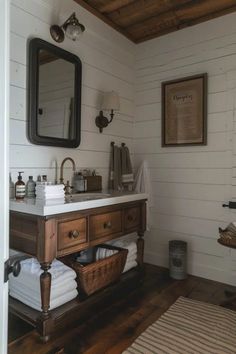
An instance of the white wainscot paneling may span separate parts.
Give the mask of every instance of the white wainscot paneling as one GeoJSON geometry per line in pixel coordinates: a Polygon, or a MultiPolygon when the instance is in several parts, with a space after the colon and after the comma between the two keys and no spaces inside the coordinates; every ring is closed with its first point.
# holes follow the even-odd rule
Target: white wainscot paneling
{"type": "Polygon", "coordinates": [[[211,238],[203,237],[195,235],[187,234],[180,233],[173,231],[162,230],[157,228],[153,228],[148,234],[145,245],[147,250],[151,251],[152,248],[157,249],[160,247],[166,247],[167,252],[165,252],[168,258],[168,250],[167,248],[170,240],[181,240],[187,242],[188,252],[196,252],[204,254],[209,254],[215,256],[221,257],[230,256],[230,249],[226,247],[222,247],[216,240],[218,236],[216,232],[215,238],[211,238]]]}
{"type": "MultiPolygon", "coordinates": [[[[140,164],[143,159],[147,160],[151,168],[179,168],[183,169],[204,168],[231,168],[232,159],[231,154],[227,151],[223,152],[195,152],[187,153],[161,154],[136,154],[135,157],[136,167],[140,164]]],[[[136,150],[137,143],[136,141],[135,146],[136,150]]]]}
{"type": "Polygon", "coordinates": [[[148,161],[151,173],[153,201],[151,212],[152,229],[147,235],[145,254],[145,260],[152,263],[168,267],[168,240],[173,239],[182,239],[187,241],[189,246],[188,263],[188,271],[193,274],[233,284],[236,280],[235,255],[231,254],[229,248],[223,247],[217,243],[218,233],[218,227],[226,227],[229,222],[235,219],[235,212],[228,209],[222,208],[222,203],[236,197],[236,164],[235,113],[236,93],[235,67],[236,51],[235,37],[236,27],[235,23],[236,13],[167,35],[157,39],[144,43],[137,47],[136,73],[136,83],[135,140],[135,168],[139,165],[144,158],[148,161]],[[161,147],[161,82],[205,72],[208,74],[208,113],[207,117],[208,129],[208,141],[206,146],[161,147]],[[217,27],[220,22],[222,27],[217,27]]]}
{"type": "Polygon", "coordinates": [[[225,196],[225,185],[218,185],[192,184],[178,183],[152,182],[152,186],[154,191],[154,195],[164,197],[168,197],[199,200],[205,200],[216,201],[220,202],[224,200],[225,196]]]}
{"type": "Polygon", "coordinates": [[[10,106],[10,117],[15,119],[24,120],[26,119],[26,90],[22,88],[14,86],[10,86],[10,95],[11,99],[10,106]]]}
{"type": "MultiPolygon", "coordinates": [[[[139,139],[141,140],[136,139],[135,149],[137,154],[169,154],[174,155],[172,154],[180,155],[182,151],[184,153],[198,152],[196,151],[203,152],[210,152],[214,151],[219,152],[227,150],[229,146],[228,135],[224,132],[218,132],[214,133],[208,133],[208,141],[207,146],[203,146],[199,145],[200,146],[172,147],[161,147],[161,137],[145,137],[145,139],[139,139]]],[[[159,129],[158,131],[159,135],[160,133],[159,129]]]]}
{"type": "Polygon", "coordinates": [[[190,184],[201,184],[218,185],[222,185],[229,184],[231,180],[231,168],[225,169],[218,168],[214,169],[206,169],[208,168],[200,169],[194,168],[190,169],[166,168],[168,169],[160,168],[153,168],[149,171],[151,171],[151,177],[152,181],[161,182],[172,182],[190,184]]]}
{"type": "Polygon", "coordinates": [[[152,208],[153,213],[168,215],[173,215],[190,217],[197,218],[212,220],[216,220],[224,222],[224,217],[227,212],[222,206],[222,202],[201,200],[185,199],[169,197],[168,198],[158,196],[160,197],[154,197],[153,200],[155,206],[152,208]]]}

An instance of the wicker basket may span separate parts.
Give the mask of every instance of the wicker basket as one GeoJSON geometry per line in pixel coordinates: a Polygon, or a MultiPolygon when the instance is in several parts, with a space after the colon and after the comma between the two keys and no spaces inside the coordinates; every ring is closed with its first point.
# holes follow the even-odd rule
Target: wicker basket
{"type": "MultiPolygon", "coordinates": [[[[59,259],[64,263],[74,269],[77,274],[77,280],[79,291],[79,296],[81,297],[88,296],[103,288],[119,279],[124,268],[128,252],[128,250],[119,247],[108,245],[100,245],[96,247],[103,248],[113,250],[117,250],[118,252],[108,257],[94,262],[86,265],[83,265],[76,261],[75,256],[72,255],[59,259]]],[[[94,259],[96,253],[94,251],[94,259]]]]}

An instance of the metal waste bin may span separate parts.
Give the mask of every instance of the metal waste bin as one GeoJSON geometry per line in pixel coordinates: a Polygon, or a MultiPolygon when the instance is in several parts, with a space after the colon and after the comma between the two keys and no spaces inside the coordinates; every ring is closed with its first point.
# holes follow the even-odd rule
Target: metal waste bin
{"type": "Polygon", "coordinates": [[[187,242],[178,240],[171,240],[173,241],[169,241],[169,273],[171,278],[179,280],[185,279],[187,276],[187,242]]]}

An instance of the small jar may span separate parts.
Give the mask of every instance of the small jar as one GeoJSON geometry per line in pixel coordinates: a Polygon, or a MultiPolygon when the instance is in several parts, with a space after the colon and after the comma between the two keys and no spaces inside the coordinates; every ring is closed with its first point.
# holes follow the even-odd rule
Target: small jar
{"type": "Polygon", "coordinates": [[[75,189],[77,192],[82,193],[80,192],[85,192],[85,180],[82,174],[83,173],[78,173],[75,177],[74,181],[75,189]]]}

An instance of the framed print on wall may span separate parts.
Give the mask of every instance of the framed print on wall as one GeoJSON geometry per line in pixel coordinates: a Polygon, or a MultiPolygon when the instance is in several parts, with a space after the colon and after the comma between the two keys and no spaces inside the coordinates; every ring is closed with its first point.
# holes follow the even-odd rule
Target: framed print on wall
{"type": "Polygon", "coordinates": [[[197,145],[206,145],[207,141],[207,73],[197,75],[175,80],[164,82],[162,84],[162,146],[174,146],[197,145]]]}

